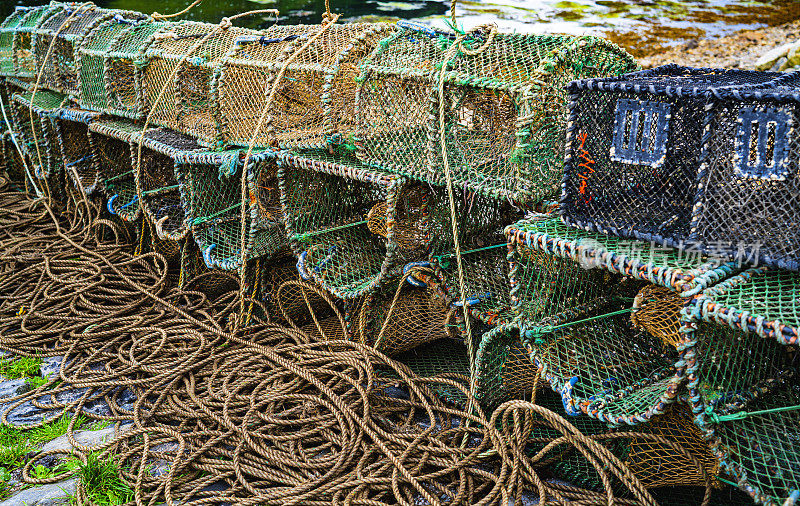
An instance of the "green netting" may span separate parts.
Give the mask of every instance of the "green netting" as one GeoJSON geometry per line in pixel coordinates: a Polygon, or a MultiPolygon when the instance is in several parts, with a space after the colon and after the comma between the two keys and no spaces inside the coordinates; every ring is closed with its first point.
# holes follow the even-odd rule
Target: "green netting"
{"type": "Polygon", "coordinates": [[[59,144],[61,157],[67,178],[84,194],[92,194],[99,186],[98,163],[91,148],[89,137],[89,123],[99,117],[99,113],[90,112],[74,108],[64,108],[54,111],[53,116],[54,130],[59,144]]]}
{"type": "Polygon", "coordinates": [[[230,54],[223,59],[218,91],[222,123],[222,138],[225,143],[247,145],[253,140],[257,146],[266,147],[276,145],[287,148],[323,148],[330,142],[351,144],[355,128],[357,79],[359,75],[359,65],[374,49],[380,40],[389,35],[393,28],[386,24],[351,23],[327,25],[274,26],[255,36],[239,37],[230,54]],[[266,104],[267,96],[274,91],[275,95],[267,112],[266,121],[255,138],[253,136],[266,104]],[[275,82],[280,71],[284,71],[280,82],[275,82]],[[311,37],[315,42],[303,48],[311,37]]]}
{"type": "Polygon", "coordinates": [[[98,8],[92,4],[69,4],[62,4],[36,26],[33,39],[33,50],[36,62],[37,77],[40,86],[46,88],[73,96],[78,96],[79,88],[75,57],[75,51],[87,33],[104,20],[113,17],[116,11],[98,8]]]}
{"type": "Polygon", "coordinates": [[[132,151],[132,138],[140,133],[141,127],[129,121],[121,119],[103,119],[89,123],[89,138],[93,156],[97,164],[98,179],[100,183],[100,187],[108,200],[106,207],[111,215],[117,215],[126,222],[133,222],[139,218],[141,209],[137,192],[132,158],[136,153],[132,151]]]}
{"type": "Polygon", "coordinates": [[[499,33],[492,37],[483,32],[473,33],[463,41],[466,48],[482,48],[477,56],[451,50],[457,34],[434,31],[427,27],[403,23],[400,30],[380,46],[363,65],[357,105],[358,125],[356,144],[359,158],[412,177],[440,184],[445,181],[442,155],[441,136],[444,130],[446,152],[454,183],[492,197],[506,197],[519,201],[537,201],[556,194],[560,184],[567,106],[566,83],[578,78],[619,74],[638,68],[633,58],[617,46],[599,38],[555,35],[528,35],[499,33]],[[443,104],[439,103],[439,83],[442,66],[447,66],[443,104]],[[444,108],[444,125],[439,124],[440,106],[444,108]]]}
{"type": "Polygon", "coordinates": [[[145,51],[145,65],[142,77],[142,89],[152,122],[198,138],[208,146],[217,147],[219,134],[219,116],[214,102],[217,71],[222,57],[228,53],[240,37],[258,37],[260,32],[234,27],[222,28],[216,24],[180,21],[159,32],[145,51]]]}
{"type": "Polygon", "coordinates": [[[24,17],[34,8],[28,7],[17,6],[12,14],[7,17],[0,25],[0,75],[13,75],[15,71],[14,64],[14,41],[16,28],[22,24],[24,17]]]}
{"type": "Polygon", "coordinates": [[[685,331],[688,344],[682,358],[691,365],[687,371],[689,396],[692,401],[697,422],[710,442],[725,471],[733,475],[741,488],[761,503],[779,505],[798,491],[800,455],[797,442],[800,437],[800,385],[797,374],[797,353],[793,346],[785,347],[782,341],[763,337],[754,331],[748,332],[704,321],[710,320],[708,299],[699,296],[685,311],[685,331]]]}
{"type": "Polygon", "coordinates": [[[189,224],[186,218],[186,212],[182,203],[180,186],[186,182],[179,181],[175,159],[189,151],[199,151],[201,148],[195,139],[164,128],[153,128],[133,137],[133,161],[136,184],[141,206],[148,221],[153,224],[157,237],[163,241],[178,241],[184,239],[189,231],[189,224]]]}
{"type": "Polygon", "coordinates": [[[404,263],[424,258],[427,239],[425,228],[416,228],[425,213],[427,188],[409,184],[404,178],[366,167],[346,157],[329,155],[321,150],[300,154],[279,153],[279,177],[282,207],[288,236],[301,264],[301,272],[317,281],[334,294],[345,299],[352,299],[372,290],[391,275],[397,274],[404,263]]]}
{"type": "Polygon", "coordinates": [[[567,226],[560,219],[552,217],[544,218],[540,215],[535,215],[505,228],[510,241],[536,251],[574,260],[584,269],[598,268],[649,282],[672,289],[684,296],[694,295],[709,286],[737,272],[736,265],[732,262],[722,264],[687,250],[674,249],[653,244],[590,232],[567,226]]]}
{"type": "Polygon", "coordinates": [[[32,43],[32,34],[37,25],[54,11],[58,9],[61,4],[56,2],[51,2],[50,4],[29,8],[25,12],[23,17],[13,25],[8,27],[11,33],[10,59],[0,58],[2,62],[2,74],[8,76],[13,75],[19,77],[34,77],[36,66],[32,43]]]}
{"type": "MultiPolygon", "coordinates": [[[[466,348],[463,343],[450,339],[441,339],[412,349],[395,357],[396,360],[406,365],[420,378],[447,375],[451,377],[459,375],[465,378],[469,376],[469,362],[466,348]]],[[[466,397],[459,389],[446,385],[439,384],[434,387],[434,391],[445,400],[460,406],[465,406],[467,401],[466,397]]]]}
{"type": "Polygon", "coordinates": [[[367,344],[390,356],[448,336],[447,327],[450,314],[449,309],[434,287],[415,287],[402,278],[387,283],[379,290],[366,296],[355,318],[355,338],[364,344],[367,344]]]}
{"type": "MultiPolygon", "coordinates": [[[[34,94],[30,92],[19,93],[12,95],[12,110],[18,129],[15,133],[22,148],[31,159],[36,178],[46,179],[63,174],[60,150],[55,132],[51,114],[65,103],[66,98],[64,95],[46,90],[40,90],[34,94]]],[[[49,190],[57,190],[56,185],[49,190]]]]}
{"type": "Polygon", "coordinates": [[[716,285],[700,294],[700,302],[704,307],[701,317],[707,320],[729,325],[734,328],[756,333],[762,337],[774,339],[785,345],[793,345],[797,343],[800,326],[800,275],[796,272],[759,268],[753,268],[716,285]]]}
{"type": "Polygon", "coordinates": [[[530,352],[525,349],[520,339],[518,326],[510,325],[496,327],[482,335],[476,354],[475,365],[476,399],[484,405],[494,407],[505,401],[516,398],[524,398],[532,393],[537,383],[537,370],[530,357],[530,352]]]}
{"type": "Polygon", "coordinates": [[[108,96],[117,91],[109,82],[115,83],[124,82],[122,96],[132,96],[135,102],[136,93],[135,82],[135,68],[131,62],[139,53],[139,47],[144,43],[141,39],[148,40],[149,36],[164,24],[152,23],[149,17],[139,13],[121,11],[94,27],[85,37],[76,52],[76,62],[79,81],[79,92],[76,99],[81,107],[91,110],[106,112],[115,112],[114,101],[108,96]],[[128,45],[126,53],[128,66],[122,64],[123,57],[110,58],[110,54],[121,45],[128,45]],[[139,43],[130,44],[137,34],[139,43]]]}
{"type": "Polygon", "coordinates": [[[277,166],[274,153],[268,151],[252,153],[247,166],[247,197],[244,226],[242,222],[242,178],[241,173],[245,154],[241,149],[221,152],[185,152],[176,157],[177,167],[187,219],[207,267],[228,270],[236,269],[242,264],[242,226],[245,227],[246,238],[244,260],[273,255],[287,244],[283,228],[277,176],[277,166]]]}
{"type": "MultiPolygon", "coordinates": [[[[506,239],[503,233],[503,226],[520,218],[524,214],[504,200],[497,200],[469,191],[457,191],[455,197],[455,211],[465,286],[465,295],[471,314],[482,321],[492,324],[508,324],[514,316],[508,288],[508,267],[506,239]]],[[[450,296],[457,301],[461,300],[459,277],[452,230],[451,208],[446,190],[437,187],[432,193],[429,205],[429,232],[431,239],[430,255],[434,267],[440,269],[450,296]]]]}

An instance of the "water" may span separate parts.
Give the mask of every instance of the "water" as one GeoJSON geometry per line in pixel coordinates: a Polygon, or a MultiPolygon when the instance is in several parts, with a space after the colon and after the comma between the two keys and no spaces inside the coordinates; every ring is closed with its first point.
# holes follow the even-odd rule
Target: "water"
{"type": "MultiPolygon", "coordinates": [[[[781,23],[800,18],[800,0],[753,1],[749,0],[693,0],[689,1],[653,0],[463,0],[458,4],[459,23],[467,28],[484,23],[494,22],[503,30],[534,33],[553,32],[605,35],[620,43],[635,54],[641,55],[658,50],[662,47],[708,36],[722,35],[746,28],[754,28],[781,23]]],[[[402,1],[380,0],[331,0],[331,8],[347,21],[390,21],[400,19],[412,19],[444,28],[450,3],[445,0],[408,0],[402,1]]],[[[221,17],[259,8],[277,8],[281,13],[279,23],[317,23],[323,11],[323,0],[206,0],[186,14],[185,18],[216,23],[221,17]]],[[[100,6],[150,12],[157,11],[165,14],[180,11],[188,4],[190,0],[96,0],[100,6]]],[[[0,0],[0,15],[7,16],[15,5],[40,5],[41,0],[0,0]]],[[[268,26],[276,20],[263,16],[256,16],[251,19],[239,21],[240,25],[255,28],[268,26]]]]}

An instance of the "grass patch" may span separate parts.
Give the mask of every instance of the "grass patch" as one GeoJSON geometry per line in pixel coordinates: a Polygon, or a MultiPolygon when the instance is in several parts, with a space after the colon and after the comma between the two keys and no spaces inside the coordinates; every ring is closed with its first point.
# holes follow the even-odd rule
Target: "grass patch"
{"type": "Polygon", "coordinates": [[[6,358],[0,359],[0,375],[8,379],[28,378],[40,375],[40,368],[42,364],[42,359],[37,357],[16,357],[14,358],[6,358]]]}
{"type": "MultiPolygon", "coordinates": [[[[0,426],[0,467],[13,468],[23,465],[26,461],[26,455],[36,449],[36,445],[53,439],[66,433],[71,417],[63,414],[60,418],[36,428],[28,429],[6,426],[0,426]]],[[[86,425],[86,419],[80,414],[75,425],[76,429],[86,425]]]]}
{"type": "Polygon", "coordinates": [[[87,464],[79,463],[78,478],[90,502],[99,506],[116,506],[134,500],[134,491],[119,478],[119,467],[111,455],[101,458],[96,453],[92,453],[87,456],[87,464]]]}

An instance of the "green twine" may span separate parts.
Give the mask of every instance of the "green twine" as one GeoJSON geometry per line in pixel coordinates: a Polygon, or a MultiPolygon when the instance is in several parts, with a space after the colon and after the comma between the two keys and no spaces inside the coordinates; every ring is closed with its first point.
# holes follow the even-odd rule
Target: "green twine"
{"type": "Polygon", "coordinates": [[[124,177],[130,175],[134,174],[135,170],[131,170],[127,171],[111,177],[105,180],[104,183],[109,183],[113,181],[115,181],[124,177]]]}
{"type": "Polygon", "coordinates": [[[193,225],[201,224],[212,220],[217,217],[231,210],[233,210],[241,206],[241,201],[229,207],[207,216],[203,217],[199,217],[192,220],[193,225]]]}
{"type": "Polygon", "coordinates": [[[554,326],[549,326],[537,327],[533,329],[527,330],[524,332],[526,339],[537,339],[546,334],[558,329],[567,327],[582,323],[610,317],[622,314],[630,313],[633,309],[629,308],[582,319],[554,326]]]}
{"type": "Polygon", "coordinates": [[[740,420],[753,416],[791,411],[800,410],[800,405],[792,405],[794,406],[789,406],[756,411],[749,411],[751,412],[743,411],[727,415],[718,415],[710,411],[707,411],[708,416],[715,422],[717,423],[740,420]]]}
{"type": "Polygon", "coordinates": [[[147,195],[164,191],[179,188],[179,185],[175,184],[177,185],[173,185],[165,187],[157,188],[155,189],[142,191],[142,195],[147,195]]]}
{"type": "MultiPolygon", "coordinates": [[[[434,255],[433,258],[436,259],[439,264],[442,268],[449,268],[449,263],[448,259],[455,257],[455,254],[451,253],[440,255],[434,255]]],[[[503,247],[507,247],[507,243],[502,243],[480,248],[469,250],[462,252],[462,256],[465,255],[479,252],[503,247]]]]}
{"type": "Polygon", "coordinates": [[[299,234],[295,234],[292,236],[292,240],[301,241],[305,241],[315,236],[353,227],[363,225],[368,223],[368,220],[364,220],[356,222],[335,227],[327,228],[327,229],[299,234]]]}

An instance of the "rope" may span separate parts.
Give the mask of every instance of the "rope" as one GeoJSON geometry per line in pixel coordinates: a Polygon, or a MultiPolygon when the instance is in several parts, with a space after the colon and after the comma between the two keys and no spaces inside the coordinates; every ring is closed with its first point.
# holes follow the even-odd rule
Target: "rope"
{"type": "MultiPolygon", "coordinates": [[[[438,81],[438,91],[439,109],[438,122],[440,133],[440,144],[450,209],[450,214],[458,276],[460,299],[464,320],[469,362],[471,371],[475,371],[475,353],[468,306],[467,302],[462,255],[458,233],[457,215],[453,185],[453,180],[447,153],[445,119],[445,96],[444,87],[448,65],[460,51],[469,56],[477,56],[491,46],[497,31],[496,25],[481,25],[469,32],[459,36],[448,50],[443,59],[442,66],[438,81]],[[463,47],[463,41],[472,33],[488,27],[490,34],[485,44],[475,50],[469,50],[463,47]]],[[[473,373],[471,384],[468,411],[472,408],[472,403],[476,387],[473,373]]],[[[451,9],[454,14],[454,0],[451,9]]]]}
{"type": "Polygon", "coordinates": [[[151,17],[157,21],[161,21],[182,15],[186,13],[194,7],[202,2],[204,0],[195,0],[181,11],[172,14],[164,15],[157,12],[152,12],[151,17]]]}
{"type": "Polygon", "coordinates": [[[800,405],[794,405],[792,406],[788,406],[755,411],[742,411],[725,415],[719,415],[710,411],[707,414],[711,420],[718,423],[741,420],[754,416],[759,416],[768,414],[795,411],[800,410],[800,405]]]}
{"type": "MultiPolygon", "coordinates": [[[[286,59],[274,79],[260,116],[252,135],[242,164],[241,187],[241,224],[240,243],[241,247],[240,278],[244,279],[246,267],[247,243],[247,231],[245,225],[247,221],[247,212],[249,200],[249,193],[247,183],[247,176],[249,164],[254,146],[263,126],[278,88],[278,84],[282,80],[288,66],[304,51],[320,38],[340,18],[337,14],[323,20],[323,24],[318,32],[309,38],[286,59]]],[[[242,313],[245,305],[242,305],[242,313]]]]}

